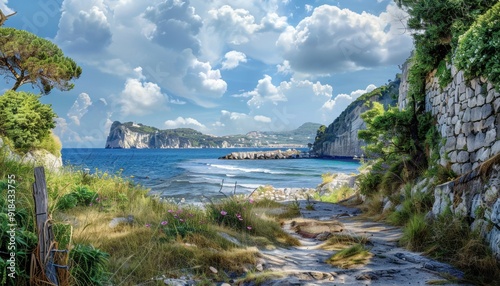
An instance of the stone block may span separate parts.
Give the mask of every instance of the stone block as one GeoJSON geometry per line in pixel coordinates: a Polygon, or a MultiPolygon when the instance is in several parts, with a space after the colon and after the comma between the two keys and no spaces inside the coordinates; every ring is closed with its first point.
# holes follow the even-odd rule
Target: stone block
{"type": "Polygon", "coordinates": [[[461,174],[461,164],[456,163],[451,166],[452,171],[456,173],[457,174],[461,174]]]}
{"type": "Polygon", "coordinates": [[[459,134],[456,140],[456,149],[458,150],[462,150],[466,147],[467,141],[467,140],[464,134],[459,134]]]}
{"type": "Polygon", "coordinates": [[[500,140],[499,140],[495,142],[491,148],[491,156],[496,156],[494,155],[500,154],[500,140]]]}
{"type": "Polygon", "coordinates": [[[461,123],[460,121],[456,121],[455,125],[454,132],[455,135],[459,135],[461,132],[461,123]]]}
{"type": "Polygon", "coordinates": [[[483,121],[477,121],[473,123],[473,129],[472,129],[474,133],[477,133],[485,131],[482,129],[485,129],[483,125],[483,121]]]}
{"type": "Polygon", "coordinates": [[[470,122],[471,120],[471,109],[467,107],[463,113],[462,120],[462,122],[470,122]]]}
{"type": "Polygon", "coordinates": [[[481,107],[481,115],[482,113],[481,119],[485,119],[489,117],[492,113],[493,112],[493,108],[492,108],[491,104],[486,104],[481,107]]]}
{"type": "Polygon", "coordinates": [[[455,148],[456,147],[456,143],[457,141],[456,137],[452,136],[449,136],[446,141],[445,147],[447,150],[451,150],[455,148]]]}
{"type": "Polygon", "coordinates": [[[482,94],[477,94],[476,97],[476,102],[477,106],[481,106],[485,104],[486,100],[485,96],[482,94]]]}
{"type": "Polygon", "coordinates": [[[485,146],[490,146],[495,142],[497,137],[497,133],[496,129],[490,129],[492,130],[487,131],[485,137],[485,143],[484,141],[485,146]]]}
{"type": "Polygon", "coordinates": [[[474,150],[477,150],[481,148],[486,146],[485,143],[485,133],[481,132],[476,134],[474,142],[474,150]]]}
{"type": "Polygon", "coordinates": [[[494,113],[500,113],[500,97],[498,98],[496,98],[493,104],[494,109],[494,113]]]}
{"type": "Polygon", "coordinates": [[[492,208],[492,210],[489,219],[491,222],[499,226],[500,226],[500,198],[498,198],[494,204],[492,208]]]}
{"type": "Polygon", "coordinates": [[[495,97],[495,93],[493,92],[489,92],[489,94],[488,92],[485,100],[485,103],[492,103],[495,97]]]}
{"type": "Polygon", "coordinates": [[[461,169],[461,173],[464,174],[470,172],[472,169],[472,164],[470,163],[466,163],[462,165],[461,169]]]}
{"type": "Polygon", "coordinates": [[[457,157],[458,151],[454,150],[448,153],[449,162],[450,161],[452,163],[456,163],[457,161],[457,157]]]}
{"type": "Polygon", "coordinates": [[[498,261],[499,259],[500,261],[500,229],[499,229],[495,227],[494,228],[493,227],[488,235],[487,235],[486,239],[489,243],[490,247],[492,251],[495,255],[498,261]]]}
{"type": "Polygon", "coordinates": [[[456,162],[461,163],[465,163],[469,161],[469,153],[466,151],[460,151],[457,155],[456,162]]]}
{"type": "Polygon", "coordinates": [[[483,114],[482,107],[475,107],[471,109],[470,120],[471,121],[478,121],[482,119],[483,114]]]}
{"type": "MultiPolygon", "coordinates": [[[[470,94],[466,94],[467,98],[469,98],[468,105],[469,108],[473,108],[477,106],[476,99],[476,97],[472,97],[471,99],[470,94]]],[[[468,88],[467,90],[469,90],[468,88]]]]}
{"type": "Polygon", "coordinates": [[[476,136],[472,133],[470,133],[467,137],[467,150],[468,152],[472,152],[476,150],[475,147],[475,138],[476,136]]]}
{"type": "Polygon", "coordinates": [[[462,131],[463,135],[468,136],[470,135],[471,131],[472,124],[469,122],[464,122],[466,123],[462,123],[462,131]]]}
{"type": "Polygon", "coordinates": [[[490,148],[481,148],[477,153],[477,158],[475,159],[483,162],[489,159],[490,158],[491,150],[490,148]]]}

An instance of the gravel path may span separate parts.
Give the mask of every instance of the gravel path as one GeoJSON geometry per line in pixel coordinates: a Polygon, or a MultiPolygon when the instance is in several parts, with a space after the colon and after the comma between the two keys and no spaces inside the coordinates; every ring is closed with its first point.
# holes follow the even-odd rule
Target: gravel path
{"type": "MultiPolygon", "coordinates": [[[[399,228],[367,220],[359,217],[360,212],[358,209],[345,207],[340,205],[320,202],[313,202],[314,210],[306,210],[307,201],[299,201],[303,218],[313,223],[321,223],[334,222],[342,228],[341,233],[359,236],[364,236],[368,238],[367,248],[374,255],[366,265],[351,269],[343,269],[335,267],[324,262],[336,252],[317,248],[324,242],[313,238],[305,238],[295,233],[291,222],[285,223],[284,228],[300,240],[302,246],[262,251],[264,269],[284,273],[287,277],[264,282],[260,285],[425,285],[432,281],[444,280],[439,274],[447,273],[456,277],[461,277],[463,273],[446,264],[444,264],[398,247],[397,242],[402,234],[399,228]]],[[[448,285],[458,285],[452,283],[448,285]]]]}

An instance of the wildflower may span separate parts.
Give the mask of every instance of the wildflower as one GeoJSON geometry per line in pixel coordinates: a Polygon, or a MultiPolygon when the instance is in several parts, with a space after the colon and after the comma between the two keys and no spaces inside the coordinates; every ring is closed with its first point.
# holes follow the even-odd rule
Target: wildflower
{"type": "Polygon", "coordinates": [[[241,215],[242,214],[237,213],[239,214],[236,214],[236,216],[238,219],[238,220],[242,221],[243,219],[241,215]]]}
{"type": "Polygon", "coordinates": [[[184,222],[186,220],[182,219],[179,219],[180,222],[184,222]]]}
{"type": "Polygon", "coordinates": [[[95,201],[99,202],[100,200],[100,198],[98,197],[96,197],[95,201]]]}
{"type": "Polygon", "coordinates": [[[250,198],[249,201],[250,204],[254,203],[254,200],[250,198]]]}
{"type": "Polygon", "coordinates": [[[93,206],[92,202],[91,204],[90,202],[89,206],[93,206]]]}
{"type": "Polygon", "coordinates": [[[149,228],[151,226],[148,222],[146,225],[145,223],[145,227],[149,228]]]}
{"type": "Polygon", "coordinates": [[[227,212],[223,210],[220,212],[222,216],[228,215],[227,214],[227,212]]]}
{"type": "Polygon", "coordinates": [[[173,213],[173,210],[169,209],[168,212],[169,213],[173,213]]]}
{"type": "Polygon", "coordinates": [[[251,226],[247,226],[247,229],[250,230],[253,228],[251,226]]]}
{"type": "Polygon", "coordinates": [[[161,225],[167,225],[168,223],[168,221],[163,221],[162,220],[161,225]]]}

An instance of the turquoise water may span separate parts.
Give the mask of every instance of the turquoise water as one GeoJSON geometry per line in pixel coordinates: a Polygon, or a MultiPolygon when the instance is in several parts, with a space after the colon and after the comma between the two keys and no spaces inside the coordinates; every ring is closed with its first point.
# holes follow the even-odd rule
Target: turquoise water
{"type": "MultiPolygon", "coordinates": [[[[152,193],[165,197],[184,198],[189,201],[195,201],[200,199],[202,195],[209,197],[217,196],[223,180],[222,192],[227,193],[234,192],[248,194],[260,185],[271,185],[275,187],[292,187],[315,188],[321,181],[321,174],[328,172],[358,173],[359,162],[352,160],[313,159],[267,160],[218,160],[217,158],[232,152],[249,151],[253,149],[67,149],[62,150],[63,161],[65,165],[72,165],[78,169],[89,168],[92,174],[96,169],[112,173],[122,172],[123,177],[130,177],[133,181],[150,189],[152,193]]],[[[261,151],[267,149],[254,149],[261,151]]]]}

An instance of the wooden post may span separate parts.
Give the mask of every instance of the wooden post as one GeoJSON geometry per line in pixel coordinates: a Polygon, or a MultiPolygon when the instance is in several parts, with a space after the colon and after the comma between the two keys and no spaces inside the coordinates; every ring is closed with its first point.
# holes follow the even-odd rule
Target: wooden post
{"type": "Polygon", "coordinates": [[[54,255],[52,251],[54,239],[54,236],[51,223],[48,214],[48,198],[45,178],[44,167],[36,167],[34,170],[35,182],[33,185],[33,193],[35,205],[36,222],[39,240],[38,242],[39,248],[39,253],[38,253],[41,265],[45,274],[49,281],[56,285],[59,285],[57,277],[57,272],[54,263],[54,255]]]}

